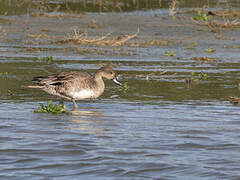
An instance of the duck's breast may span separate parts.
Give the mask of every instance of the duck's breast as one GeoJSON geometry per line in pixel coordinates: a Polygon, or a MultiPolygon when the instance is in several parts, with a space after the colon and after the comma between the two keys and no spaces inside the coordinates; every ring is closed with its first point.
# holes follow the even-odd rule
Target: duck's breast
{"type": "Polygon", "coordinates": [[[71,97],[72,97],[77,100],[84,99],[93,98],[94,96],[94,92],[92,90],[84,89],[83,90],[77,91],[70,93],[71,97]]]}

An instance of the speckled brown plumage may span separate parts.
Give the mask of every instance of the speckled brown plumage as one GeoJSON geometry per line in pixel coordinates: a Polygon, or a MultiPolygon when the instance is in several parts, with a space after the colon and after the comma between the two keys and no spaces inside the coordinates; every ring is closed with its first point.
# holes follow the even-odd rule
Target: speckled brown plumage
{"type": "Polygon", "coordinates": [[[114,79],[115,82],[119,84],[116,79],[116,75],[111,65],[107,65],[96,71],[96,73],[92,76],[86,73],[74,71],[70,72],[63,72],[59,74],[54,74],[47,76],[42,76],[34,77],[32,81],[36,83],[36,85],[34,86],[28,86],[26,87],[33,88],[38,88],[52,95],[54,95],[65,99],[72,100],[74,104],[74,108],[78,107],[75,101],[75,100],[79,100],[89,98],[96,98],[100,96],[104,91],[105,87],[104,82],[102,78],[110,79],[114,79]]]}

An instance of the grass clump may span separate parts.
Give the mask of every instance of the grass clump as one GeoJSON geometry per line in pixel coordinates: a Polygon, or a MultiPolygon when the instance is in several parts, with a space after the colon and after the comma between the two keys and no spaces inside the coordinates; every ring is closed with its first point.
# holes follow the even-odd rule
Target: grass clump
{"type": "Polygon", "coordinates": [[[193,19],[197,21],[209,21],[210,20],[210,16],[209,16],[205,13],[200,12],[202,11],[198,11],[197,16],[196,15],[193,19]]]}
{"type": "Polygon", "coordinates": [[[167,53],[166,51],[164,55],[170,57],[176,56],[175,52],[176,54],[176,51],[167,51],[167,53]]]}
{"type": "Polygon", "coordinates": [[[207,47],[209,48],[205,49],[205,52],[208,53],[214,53],[216,50],[212,47],[207,47]]]}
{"type": "Polygon", "coordinates": [[[53,101],[48,101],[47,105],[41,104],[40,103],[40,107],[37,109],[33,111],[36,113],[47,113],[56,114],[60,114],[65,113],[67,109],[66,110],[66,106],[62,104],[58,104],[56,105],[51,102],[53,101]]]}

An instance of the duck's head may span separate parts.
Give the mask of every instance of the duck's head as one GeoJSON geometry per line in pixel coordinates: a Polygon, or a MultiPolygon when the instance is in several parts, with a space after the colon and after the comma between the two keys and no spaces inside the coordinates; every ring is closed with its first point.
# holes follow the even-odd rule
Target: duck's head
{"type": "Polygon", "coordinates": [[[112,80],[117,84],[121,86],[122,84],[118,79],[118,77],[115,71],[114,72],[113,67],[111,64],[107,64],[109,65],[106,65],[99,69],[99,73],[100,71],[103,78],[104,76],[104,78],[112,80]]]}

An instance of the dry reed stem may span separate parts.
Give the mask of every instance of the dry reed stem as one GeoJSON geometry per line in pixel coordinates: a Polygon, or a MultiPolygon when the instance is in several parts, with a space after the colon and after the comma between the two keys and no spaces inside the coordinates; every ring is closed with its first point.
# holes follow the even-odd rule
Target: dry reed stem
{"type": "Polygon", "coordinates": [[[7,34],[5,29],[3,29],[0,25],[0,37],[2,37],[6,35],[7,34]]]}
{"type": "Polygon", "coordinates": [[[169,12],[170,16],[174,16],[177,12],[176,11],[177,6],[179,2],[178,0],[172,0],[172,1],[169,6],[169,12]]]}
{"type": "Polygon", "coordinates": [[[8,18],[0,18],[0,22],[2,23],[6,23],[11,24],[14,22],[12,19],[8,18]]]}
{"type": "Polygon", "coordinates": [[[55,12],[51,13],[36,13],[32,14],[32,16],[37,17],[41,17],[56,18],[60,18],[58,19],[63,18],[82,18],[83,16],[83,14],[77,14],[61,13],[58,14],[55,12]]]}
{"type": "Polygon", "coordinates": [[[220,33],[215,33],[214,35],[216,39],[223,40],[229,40],[234,41],[237,39],[233,37],[227,38],[229,37],[225,37],[219,34],[220,33]]]}
{"type": "Polygon", "coordinates": [[[56,43],[66,43],[70,42],[78,44],[88,44],[100,46],[121,46],[125,44],[128,41],[134,38],[138,35],[139,31],[139,27],[137,31],[135,34],[131,35],[127,35],[124,37],[116,37],[112,39],[107,39],[107,37],[112,33],[109,33],[104,36],[97,38],[89,38],[87,34],[88,33],[79,33],[79,31],[75,29],[74,31],[74,35],[72,36],[68,35],[64,40],[57,41],[56,43]]]}
{"type": "Polygon", "coordinates": [[[144,45],[144,47],[155,46],[167,46],[172,43],[174,42],[171,40],[151,40],[147,41],[144,45]]]}
{"type": "Polygon", "coordinates": [[[56,37],[54,36],[50,36],[46,34],[28,34],[28,37],[33,38],[36,40],[43,39],[51,39],[56,37]]]}
{"type": "Polygon", "coordinates": [[[194,57],[190,58],[193,60],[200,61],[215,61],[220,60],[216,58],[212,58],[205,56],[201,56],[203,57],[194,57]]]}
{"type": "Polygon", "coordinates": [[[83,13],[74,12],[71,10],[69,8],[66,2],[66,7],[69,12],[67,13],[60,13],[59,11],[61,7],[61,5],[57,5],[54,9],[50,7],[49,2],[50,1],[46,0],[41,2],[38,2],[34,3],[39,11],[39,12],[31,14],[33,16],[41,16],[51,18],[79,18],[83,17],[83,13]]]}
{"type": "Polygon", "coordinates": [[[118,41],[112,42],[114,43],[110,46],[119,46],[123,45],[123,44],[131,39],[135,38],[138,34],[139,32],[139,27],[137,31],[135,34],[131,35],[125,35],[127,36],[123,38],[118,41]]]}
{"type": "Polygon", "coordinates": [[[217,16],[224,17],[229,17],[233,18],[236,17],[240,17],[240,11],[238,10],[228,9],[224,11],[217,10],[214,12],[217,16]]]}
{"type": "Polygon", "coordinates": [[[218,28],[238,28],[240,27],[240,23],[238,18],[234,20],[232,20],[232,21],[226,18],[224,18],[224,22],[218,22],[213,20],[211,21],[204,22],[200,22],[193,20],[193,21],[199,25],[208,26],[211,31],[215,33],[219,32],[221,30],[218,28]]]}
{"type": "Polygon", "coordinates": [[[163,79],[162,75],[164,75],[168,73],[168,71],[166,70],[162,71],[154,71],[146,75],[142,74],[136,75],[134,75],[134,77],[139,78],[145,78],[147,80],[154,80],[163,79]]]}

